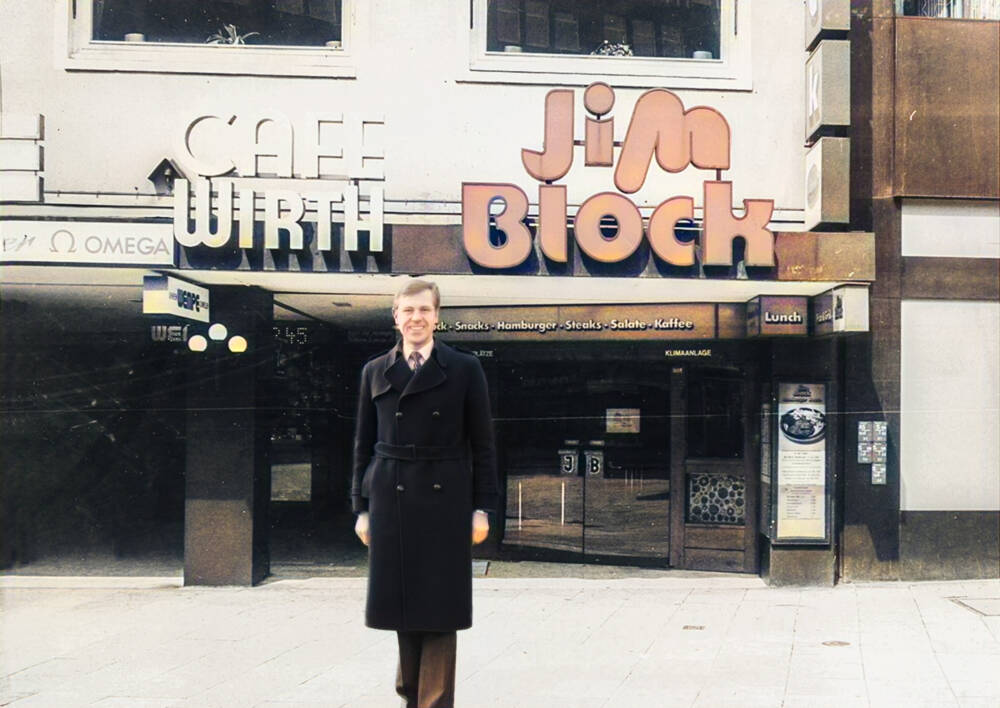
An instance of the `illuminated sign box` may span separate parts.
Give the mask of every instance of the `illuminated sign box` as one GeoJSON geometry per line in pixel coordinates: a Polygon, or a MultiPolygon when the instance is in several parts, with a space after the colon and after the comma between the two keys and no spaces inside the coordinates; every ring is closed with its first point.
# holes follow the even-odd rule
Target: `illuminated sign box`
{"type": "Polygon", "coordinates": [[[850,0],[807,0],[805,18],[805,47],[809,51],[824,33],[835,32],[841,33],[846,32],[850,29],[850,0]]]}
{"type": "Polygon", "coordinates": [[[845,40],[822,40],[806,61],[806,126],[805,137],[807,142],[811,142],[819,129],[825,127],[850,125],[850,42],[845,40]]]}
{"type": "Polygon", "coordinates": [[[210,294],[208,289],[170,276],[145,276],[143,280],[143,314],[161,314],[174,316],[206,323],[210,321],[210,294]]]}
{"type": "Polygon", "coordinates": [[[869,332],[869,297],[867,285],[845,285],[826,292],[814,298],[812,318],[814,335],[822,335],[843,332],[869,332]]]}
{"type": "Polygon", "coordinates": [[[806,296],[772,296],[762,295],[747,301],[746,332],[748,338],[768,336],[803,336],[808,334],[808,324],[809,302],[806,296]]]}
{"type": "Polygon", "coordinates": [[[806,155],[806,176],[805,229],[811,229],[820,224],[842,224],[850,222],[849,178],[850,142],[849,138],[823,137],[814,144],[806,155]]]}

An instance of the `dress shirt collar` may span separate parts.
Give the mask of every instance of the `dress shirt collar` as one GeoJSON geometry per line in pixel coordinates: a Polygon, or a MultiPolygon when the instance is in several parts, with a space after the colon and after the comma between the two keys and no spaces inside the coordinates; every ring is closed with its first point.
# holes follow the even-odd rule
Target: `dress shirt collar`
{"type": "Polygon", "coordinates": [[[416,350],[421,356],[421,362],[426,363],[431,355],[434,347],[434,340],[432,336],[429,341],[424,346],[417,349],[410,348],[406,343],[401,340],[396,349],[394,360],[401,355],[409,366],[409,356],[416,350]]]}

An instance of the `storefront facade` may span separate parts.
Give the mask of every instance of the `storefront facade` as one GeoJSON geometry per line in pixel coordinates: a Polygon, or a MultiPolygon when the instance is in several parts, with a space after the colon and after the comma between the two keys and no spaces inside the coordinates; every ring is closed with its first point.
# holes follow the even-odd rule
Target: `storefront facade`
{"type": "Polygon", "coordinates": [[[267,575],[280,520],[296,517],[316,539],[348,529],[347,488],[357,371],[365,359],[391,345],[390,296],[406,277],[433,277],[444,295],[440,337],[477,353],[490,381],[504,500],[483,554],[762,573],[774,583],[828,583],[899,572],[899,541],[871,499],[900,494],[900,432],[880,372],[888,355],[878,308],[880,221],[859,217],[858,162],[851,148],[861,101],[848,90],[858,36],[843,3],[810,3],[796,19],[764,2],[625,3],[612,14],[595,3],[475,2],[461,13],[442,3],[403,12],[388,3],[214,3],[186,20],[228,24],[208,46],[177,15],[105,1],[65,8],[5,7],[3,47],[3,148],[17,168],[2,171],[5,445],[6,496],[4,564],[28,562],[85,522],[118,552],[182,548],[188,584],[253,583],[267,575]],[[869,564],[861,536],[845,520],[873,521],[868,542],[884,550],[869,564]]]}

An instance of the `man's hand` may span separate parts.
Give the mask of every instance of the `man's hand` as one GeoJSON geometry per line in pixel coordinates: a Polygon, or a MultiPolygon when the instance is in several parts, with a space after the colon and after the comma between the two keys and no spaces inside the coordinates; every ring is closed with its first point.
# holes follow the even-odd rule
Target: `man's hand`
{"type": "Polygon", "coordinates": [[[472,542],[474,545],[479,544],[486,540],[489,532],[489,526],[488,513],[478,510],[474,512],[472,519],[472,542]]]}
{"type": "Polygon", "coordinates": [[[362,512],[358,515],[354,529],[356,534],[365,546],[369,545],[370,538],[369,523],[369,512],[362,512]]]}

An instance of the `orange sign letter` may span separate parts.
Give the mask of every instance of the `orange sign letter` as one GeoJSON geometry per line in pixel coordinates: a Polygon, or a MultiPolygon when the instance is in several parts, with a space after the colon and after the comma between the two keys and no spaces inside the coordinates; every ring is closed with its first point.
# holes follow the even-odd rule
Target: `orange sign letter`
{"type": "Polygon", "coordinates": [[[653,153],[662,169],[674,173],[682,171],[690,164],[706,169],[728,169],[730,164],[730,133],[728,124],[723,116],[712,108],[697,107],[685,113],[680,98],[665,89],[654,89],[643,94],[637,101],[623,145],[615,175],[615,184],[622,192],[633,193],[639,190],[644,182],[653,153]]]}
{"type": "Polygon", "coordinates": [[[522,149],[521,153],[523,166],[531,176],[540,181],[550,182],[561,178],[569,171],[573,160],[573,90],[551,90],[546,96],[545,111],[545,124],[543,152],[522,149]]]}
{"type": "Polygon", "coordinates": [[[746,241],[745,262],[746,266],[774,266],[774,234],[766,228],[773,211],[773,200],[744,200],[745,215],[739,219],[732,215],[732,182],[705,181],[704,186],[704,216],[702,249],[704,265],[732,265],[732,240],[741,235],[746,241]]]}
{"type": "Polygon", "coordinates": [[[657,207],[650,218],[648,236],[651,246],[658,257],[670,264],[680,266],[691,266],[695,262],[693,242],[684,243],[677,240],[674,232],[677,222],[681,219],[693,219],[694,200],[690,197],[674,197],[663,202],[657,207]]]}
{"type": "Polygon", "coordinates": [[[531,253],[532,241],[530,232],[523,222],[527,214],[528,202],[526,195],[518,186],[510,184],[462,184],[462,213],[463,241],[466,252],[473,261],[484,267],[496,269],[510,268],[522,264],[531,253]],[[507,236],[503,245],[495,246],[490,242],[490,203],[499,199],[505,203],[504,211],[495,216],[496,226],[507,236]]]}
{"type": "Polygon", "coordinates": [[[613,263],[621,261],[632,255],[641,243],[643,232],[642,218],[638,208],[627,198],[616,193],[604,192],[595,195],[586,200],[578,210],[574,223],[575,236],[580,248],[593,259],[606,263],[613,263]],[[601,232],[601,219],[605,216],[613,216],[618,224],[618,231],[614,238],[606,239],[601,232]]]}

